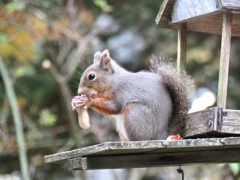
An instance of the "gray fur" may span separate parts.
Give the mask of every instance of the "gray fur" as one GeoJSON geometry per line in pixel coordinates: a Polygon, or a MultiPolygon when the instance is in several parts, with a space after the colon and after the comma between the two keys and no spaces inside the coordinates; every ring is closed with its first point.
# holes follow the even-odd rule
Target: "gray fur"
{"type": "Polygon", "coordinates": [[[193,80],[187,75],[185,71],[178,73],[174,65],[162,59],[152,58],[151,63],[151,71],[147,72],[142,71],[136,73],[130,72],[122,68],[114,61],[109,57],[109,52],[105,50],[102,54],[98,51],[95,55],[94,62],[89,68],[87,68],[82,77],[79,88],[79,93],[91,94],[88,92],[96,93],[98,89],[104,89],[104,93],[114,92],[114,99],[106,103],[111,109],[116,109],[116,113],[112,115],[122,115],[128,106],[130,110],[124,123],[128,139],[133,141],[138,140],[143,140],[166,139],[168,135],[173,135],[177,134],[184,135],[184,126],[188,111],[190,107],[190,103],[191,99],[190,95],[193,91],[193,80]],[[88,82],[87,79],[88,72],[94,72],[98,78],[92,82],[88,82]],[[104,64],[102,60],[104,58],[110,58],[111,62],[104,61],[109,64],[104,64]]]}
{"type": "Polygon", "coordinates": [[[186,120],[188,117],[187,113],[191,106],[191,102],[194,94],[195,92],[195,87],[193,79],[187,74],[185,70],[181,70],[181,72],[178,72],[176,68],[176,64],[172,62],[172,60],[171,59],[167,59],[152,57],[151,62],[151,68],[152,72],[158,73],[162,78],[164,83],[166,86],[168,90],[171,95],[173,104],[173,115],[171,121],[169,125],[169,134],[178,134],[178,133],[183,136],[185,132],[185,126],[186,120]]]}

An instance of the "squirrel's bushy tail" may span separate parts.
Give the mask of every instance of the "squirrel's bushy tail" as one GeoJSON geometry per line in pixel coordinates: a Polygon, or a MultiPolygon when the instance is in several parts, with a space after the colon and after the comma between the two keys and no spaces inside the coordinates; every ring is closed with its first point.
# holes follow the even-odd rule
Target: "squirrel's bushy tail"
{"type": "Polygon", "coordinates": [[[151,70],[156,73],[157,73],[161,76],[163,81],[166,85],[167,88],[171,94],[172,99],[173,103],[173,116],[170,122],[169,127],[169,135],[174,135],[179,134],[184,137],[185,130],[185,126],[188,110],[190,109],[191,105],[192,98],[194,94],[195,90],[194,83],[193,79],[183,70],[180,72],[177,71],[177,67],[175,63],[173,63],[171,59],[168,59],[152,57],[151,62],[151,70]]]}

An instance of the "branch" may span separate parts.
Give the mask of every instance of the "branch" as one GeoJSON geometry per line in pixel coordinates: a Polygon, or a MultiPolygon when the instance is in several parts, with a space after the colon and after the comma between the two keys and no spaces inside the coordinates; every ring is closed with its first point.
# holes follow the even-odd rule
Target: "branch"
{"type": "Polygon", "coordinates": [[[78,126],[76,116],[74,116],[74,113],[71,108],[70,104],[72,96],[70,90],[68,86],[66,77],[60,74],[56,68],[52,63],[49,68],[50,73],[54,80],[56,82],[59,87],[60,92],[62,96],[64,104],[65,104],[65,109],[68,116],[71,127],[71,132],[73,136],[74,142],[76,143],[77,147],[81,147],[81,142],[79,134],[78,126]]]}
{"type": "Polygon", "coordinates": [[[12,85],[11,80],[5,66],[1,57],[0,58],[0,69],[1,73],[4,83],[7,94],[9,100],[13,115],[16,132],[17,137],[20,162],[22,175],[23,179],[27,180],[31,180],[30,179],[28,168],[27,158],[26,153],[26,149],[24,137],[22,122],[19,109],[17,105],[17,102],[14,90],[12,85]]]}
{"type": "Polygon", "coordinates": [[[71,53],[63,66],[61,66],[65,69],[61,72],[67,72],[66,74],[66,78],[69,79],[70,79],[75,72],[78,66],[78,64],[82,61],[78,60],[83,56],[86,49],[87,49],[88,45],[94,37],[96,37],[98,33],[97,31],[93,29],[93,30],[88,33],[84,38],[78,40],[77,42],[78,46],[77,46],[76,50],[75,50],[71,53]]]}
{"type": "Polygon", "coordinates": [[[9,115],[9,109],[8,105],[9,106],[7,97],[5,97],[3,107],[0,113],[0,124],[2,128],[2,132],[0,129],[0,137],[2,137],[4,143],[7,144],[7,143],[9,139],[9,134],[7,124],[7,119],[9,115]]]}

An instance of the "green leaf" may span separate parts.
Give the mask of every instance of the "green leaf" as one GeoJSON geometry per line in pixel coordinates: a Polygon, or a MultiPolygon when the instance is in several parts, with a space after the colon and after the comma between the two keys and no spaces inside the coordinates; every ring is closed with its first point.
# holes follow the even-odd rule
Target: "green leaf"
{"type": "Polygon", "coordinates": [[[41,124],[45,125],[46,126],[51,127],[55,125],[57,121],[57,117],[56,115],[51,113],[50,111],[45,109],[46,110],[42,110],[40,116],[40,120],[41,124]]]}
{"type": "Polygon", "coordinates": [[[9,2],[6,6],[6,8],[8,12],[9,13],[22,10],[22,8],[23,10],[25,6],[23,6],[25,5],[17,1],[12,1],[14,2],[9,2]]]}
{"type": "Polygon", "coordinates": [[[29,76],[34,76],[36,72],[35,71],[34,67],[30,64],[25,64],[23,65],[22,65],[18,67],[16,67],[16,69],[14,73],[16,77],[21,77],[26,75],[29,76]]]}
{"type": "Polygon", "coordinates": [[[94,4],[100,8],[103,10],[101,11],[108,12],[112,10],[112,7],[108,4],[106,0],[94,0],[94,4]]]}

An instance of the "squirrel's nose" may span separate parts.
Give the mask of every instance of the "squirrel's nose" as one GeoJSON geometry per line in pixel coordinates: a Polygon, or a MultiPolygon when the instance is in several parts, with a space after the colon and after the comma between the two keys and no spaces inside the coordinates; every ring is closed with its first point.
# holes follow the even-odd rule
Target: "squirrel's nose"
{"type": "Polygon", "coordinates": [[[80,97],[82,94],[86,94],[84,92],[84,89],[79,87],[77,93],[80,97]]]}
{"type": "Polygon", "coordinates": [[[79,96],[83,95],[83,93],[77,93],[78,97],[79,96]]]}
{"type": "Polygon", "coordinates": [[[78,96],[85,95],[88,97],[90,92],[91,91],[87,88],[83,88],[79,87],[77,92],[78,96]]]}

